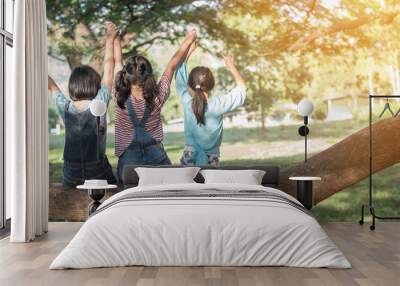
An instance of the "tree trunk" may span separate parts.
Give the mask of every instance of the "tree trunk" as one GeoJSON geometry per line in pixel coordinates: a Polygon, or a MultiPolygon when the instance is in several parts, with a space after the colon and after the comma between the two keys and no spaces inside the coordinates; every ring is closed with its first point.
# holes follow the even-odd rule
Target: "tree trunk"
{"type": "MultiPolygon", "coordinates": [[[[305,175],[314,176],[318,176],[322,178],[321,182],[316,182],[314,186],[314,192],[315,204],[342,190],[359,182],[368,177],[369,171],[369,158],[368,154],[369,146],[369,130],[367,126],[324,151],[314,156],[308,160],[307,164],[300,164],[282,171],[280,181],[280,188],[288,193],[295,195],[295,183],[287,179],[291,176],[301,176],[305,175]]],[[[400,118],[392,118],[379,121],[373,125],[372,132],[373,169],[373,173],[377,172],[400,162],[400,118]]]]}
{"type": "Polygon", "coordinates": [[[83,52],[84,48],[91,47],[98,47],[99,51],[93,53],[89,61],[88,65],[95,69],[102,76],[103,57],[104,51],[99,49],[104,49],[104,44],[99,44],[98,41],[104,41],[100,39],[97,39],[90,29],[84,24],[80,23],[76,27],[74,31],[74,39],[70,39],[75,43],[76,47],[72,49],[65,50],[63,54],[66,59],[69,66],[71,70],[81,65],[82,65],[82,61],[85,56],[83,52]]]}
{"type": "Polygon", "coordinates": [[[71,70],[72,70],[77,67],[81,65],[81,60],[82,56],[81,54],[77,54],[69,53],[64,55],[71,70]]]}
{"type": "Polygon", "coordinates": [[[260,105],[261,111],[261,134],[265,134],[266,130],[265,125],[265,100],[263,96],[261,99],[260,105]]]}

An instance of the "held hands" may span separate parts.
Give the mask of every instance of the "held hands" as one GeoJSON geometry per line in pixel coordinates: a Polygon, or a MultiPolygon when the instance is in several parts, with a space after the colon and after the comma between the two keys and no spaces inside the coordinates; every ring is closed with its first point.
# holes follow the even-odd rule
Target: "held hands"
{"type": "Polygon", "coordinates": [[[190,46],[189,51],[188,49],[188,54],[189,56],[194,52],[197,47],[197,41],[194,41],[190,46]]]}
{"type": "Polygon", "coordinates": [[[197,39],[197,33],[195,29],[192,29],[188,31],[185,38],[185,41],[189,41],[187,42],[192,43],[197,39]]]}
{"type": "Polygon", "coordinates": [[[187,52],[186,59],[185,57],[185,62],[189,62],[188,61],[190,57],[197,47],[197,41],[194,41],[190,46],[187,52]]]}
{"type": "Polygon", "coordinates": [[[111,21],[107,21],[106,23],[105,21],[106,33],[106,37],[111,39],[114,40],[119,34],[119,28],[112,22],[111,21]]]}

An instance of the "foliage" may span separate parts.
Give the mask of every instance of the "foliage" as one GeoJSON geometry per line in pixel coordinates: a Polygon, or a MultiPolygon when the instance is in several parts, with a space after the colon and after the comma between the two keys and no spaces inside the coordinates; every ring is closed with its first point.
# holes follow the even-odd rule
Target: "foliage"
{"type": "Polygon", "coordinates": [[[52,107],[49,107],[48,110],[48,123],[49,129],[57,128],[56,127],[56,126],[58,119],[58,113],[56,109],[52,107]]]}
{"type": "MultiPolygon", "coordinates": [[[[303,97],[308,97],[320,105],[324,104],[324,97],[333,92],[337,94],[355,96],[368,92],[368,71],[372,71],[381,93],[393,92],[386,71],[380,66],[390,64],[397,66],[399,42],[397,40],[400,8],[396,0],[364,1],[343,0],[339,1],[315,1],[282,0],[272,1],[214,0],[204,1],[182,0],[165,1],[147,0],[122,1],[112,0],[85,1],[71,0],[47,0],[48,24],[51,44],[48,53],[65,59],[71,67],[88,62],[95,67],[99,67],[103,31],[101,27],[106,20],[111,20],[121,27],[125,56],[137,52],[145,53],[154,45],[162,43],[176,44],[190,24],[199,30],[200,47],[206,52],[216,55],[223,51],[233,53],[249,87],[246,110],[259,112],[263,121],[271,106],[278,100],[289,100],[296,103],[303,97]]],[[[221,69],[217,74],[222,87],[231,86],[230,77],[221,69]]],[[[172,117],[176,112],[177,100],[166,105],[172,117]]],[[[318,111],[317,117],[322,118],[324,112],[318,111]]]]}
{"type": "Polygon", "coordinates": [[[62,0],[47,0],[48,27],[51,38],[54,42],[56,48],[49,51],[53,53],[58,53],[66,58],[71,67],[78,65],[84,60],[92,62],[99,58],[99,53],[102,42],[101,38],[103,34],[102,26],[107,19],[116,23],[121,29],[125,55],[141,52],[158,41],[174,42],[184,34],[188,25],[196,25],[202,33],[206,34],[216,39],[224,36],[240,42],[240,35],[233,29],[227,28],[217,16],[218,10],[215,1],[194,1],[186,0],[162,1],[152,0],[146,1],[138,0],[134,1],[100,0],[94,1],[62,0]]]}

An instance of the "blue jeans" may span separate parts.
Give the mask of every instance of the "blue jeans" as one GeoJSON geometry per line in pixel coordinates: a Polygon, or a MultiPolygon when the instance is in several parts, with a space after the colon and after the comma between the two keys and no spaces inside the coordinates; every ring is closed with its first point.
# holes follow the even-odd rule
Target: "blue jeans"
{"type": "MultiPolygon", "coordinates": [[[[196,164],[196,151],[194,147],[190,146],[185,146],[181,160],[180,158],[181,165],[186,166],[195,166],[196,164]]],[[[219,167],[219,154],[206,154],[207,156],[207,162],[209,166],[219,167]]]]}
{"type": "Polygon", "coordinates": [[[74,188],[78,185],[83,184],[85,180],[94,179],[107,180],[109,184],[113,184],[117,182],[113,174],[111,164],[110,166],[109,162],[106,156],[104,160],[95,162],[86,162],[82,164],[73,162],[64,161],[63,180],[63,186],[74,188]]]}
{"type": "Polygon", "coordinates": [[[123,169],[125,165],[171,165],[171,162],[162,144],[153,144],[143,148],[138,146],[134,147],[131,146],[127,148],[123,154],[119,157],[117,171],[118,177],[121,181],[123,169]]]}

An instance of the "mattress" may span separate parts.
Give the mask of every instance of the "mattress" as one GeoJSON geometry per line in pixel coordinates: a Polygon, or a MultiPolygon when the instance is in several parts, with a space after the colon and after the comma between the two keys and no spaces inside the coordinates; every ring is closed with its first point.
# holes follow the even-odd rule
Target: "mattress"
{"type": "Polygon", "coordinates": [[[231,184],[193,184],[134,187],[121,192],[106,200],[99,208],[84,224],[72,240],[52,262],[50,269],[114,267],[139,265],[150,266],[276,266],[350,268],[349,262],[311,214],[294,198],[276,189],[262,186],[231,184]]]}

